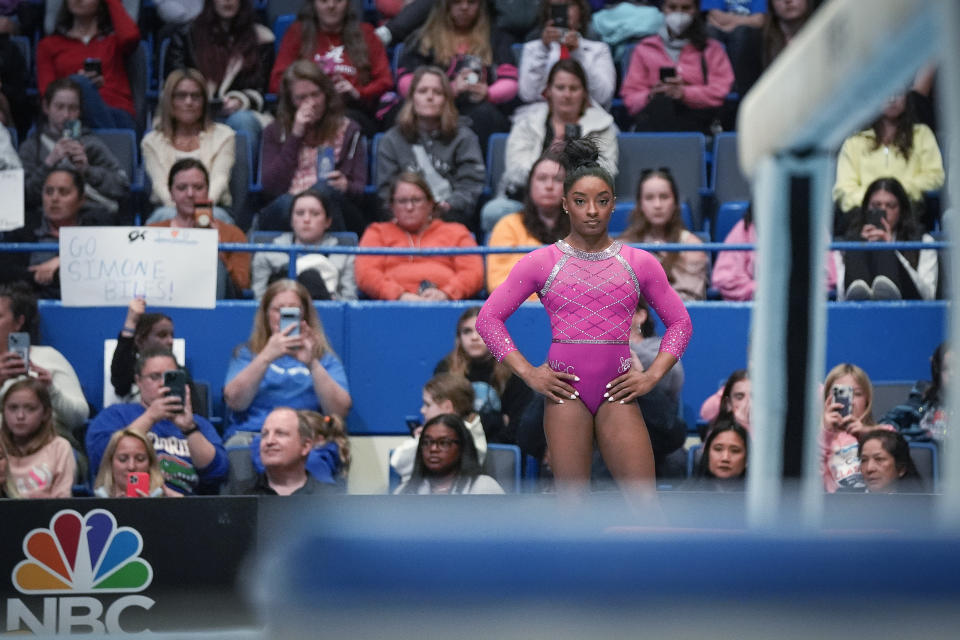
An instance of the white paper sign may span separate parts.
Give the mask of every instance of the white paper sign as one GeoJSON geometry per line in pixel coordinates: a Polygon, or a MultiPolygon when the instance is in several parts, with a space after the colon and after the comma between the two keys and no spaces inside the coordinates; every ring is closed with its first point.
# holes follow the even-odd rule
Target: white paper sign
{"type": "Polygon", "coordinates": [[[24,169],[0,170],[0,231],[4,231],[21,228],[25,225],[24,184],[24,169]]]}
{"type": "Polygon", "coordinates": [[[60,264],[61,298],[63,306],[127,306],[133,297],[144,297],[148,306],[200,308],[215,308],[218,233],[214,230],[155,227],[63,227],[60,233],[60,264]]]}

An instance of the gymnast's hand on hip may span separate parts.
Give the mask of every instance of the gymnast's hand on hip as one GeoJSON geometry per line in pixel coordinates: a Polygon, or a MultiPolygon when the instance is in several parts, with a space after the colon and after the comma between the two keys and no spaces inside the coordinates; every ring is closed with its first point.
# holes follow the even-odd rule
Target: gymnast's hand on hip
{"type": "Polygon", "coordinates": [[[538,367],[532,368],[523,379],[530,388],[554,402],[561,404],[566,400],[576,399],[580,394],[566,381],[579,381],[578,377],[573,374],[555,371],[545,362],[538,367]]]}
{"type": "Polygon", "coordinates": [[[630,402],[647,393],[659,382],[659,378],[648,371],[643,371],[633,366],[629,371],[614,379],[607,385],[608,389],[604,396],[608,401],[624,403],[630,402]]]}

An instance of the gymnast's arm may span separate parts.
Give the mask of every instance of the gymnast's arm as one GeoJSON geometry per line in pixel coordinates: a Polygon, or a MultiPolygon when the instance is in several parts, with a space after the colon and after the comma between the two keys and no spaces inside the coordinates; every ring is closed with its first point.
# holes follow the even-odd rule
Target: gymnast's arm
{"type": "Polygon", "coordinates": [[[532,389],[558,403],[562,403],[564,398],[570,399],[576,397],[577,392],[565,380],[578,380],[575,375],[553,371],[546,362],[535,368],[518,350],[505,325],[506,319],[533,293],[541,288],[552,266],[545,258],[549,258],[548,247],[529,253],[517,263],[505,281],[492,292],[483,306],[477,318],[476,327],[491,353],[517,375],[532,389]]]}

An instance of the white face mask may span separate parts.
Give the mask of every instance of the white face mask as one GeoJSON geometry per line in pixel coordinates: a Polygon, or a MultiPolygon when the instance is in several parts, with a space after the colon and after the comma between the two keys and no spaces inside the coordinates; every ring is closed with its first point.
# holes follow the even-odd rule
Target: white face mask
{"type": "Polygon", "coordinates": [[[671,32],[677,35],[682,35],[690,25],[693,19],[691,14],[680,12],[673,12],[665,15],[664,21],[671,32]]]}

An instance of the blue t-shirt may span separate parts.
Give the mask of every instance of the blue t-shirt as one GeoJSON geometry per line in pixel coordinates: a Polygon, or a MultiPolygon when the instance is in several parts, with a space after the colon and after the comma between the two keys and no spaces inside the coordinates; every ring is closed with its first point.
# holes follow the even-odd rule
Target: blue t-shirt
{"type": "MultiPolygon", "coordinates": [[[[187,440],[176,425],[166,420],[156,423],[146,435],[156,451],[166,485],[175,491],[188,495],[196,493],[215,493],[221,482],[227,475],[229,467],[228,458],[221,439],[212,425],[203,417],[194,415],[194,422],[204,437],[214,446],[216,453],[210,464],[200,470],[196,468],[191,457],[187,440]]],[[[142,415],[146,409],[140,404],[114,404],[102,410],[90,424],[85,437],[86,450],[89,457],[91,480],[95,478],[108,442],[113,433],[126,427],[142,415]]]]}
{"type": "MultiPolygon", "coordinates": [[[[324,412],[315,393],[312,376],[308,367],[292,356],[284,355],[270,363],[253,400],[247,410],[234,412],[224,435],[227,440],[237,431],[252,431],[259,432],[268,414],[277,407],[286,407],[324,412]]],[[[345,370],[340,360],[332,352],[327,352],[320,358],[319,362],[337,384],[349,393],[345,370]]],[[[242,345],[231,360],[226,376],[226,385],[253,361],[254,357],[248,346],[242,345]]]]}
{"type": "Polygon", "coordinates": [[[767,12],[767,0],[701,0],[700,6],[701,11],[718,10],[743,15],[758,13],[762,14],[767,12]]]}

